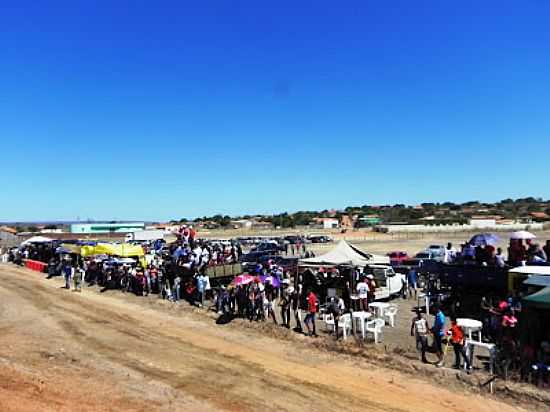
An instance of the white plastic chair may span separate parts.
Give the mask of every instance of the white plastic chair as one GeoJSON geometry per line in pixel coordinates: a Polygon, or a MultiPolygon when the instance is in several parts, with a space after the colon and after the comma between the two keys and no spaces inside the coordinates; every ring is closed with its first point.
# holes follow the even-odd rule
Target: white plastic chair
{"type": "Polygon", "coordinates": [[[324,320],[326,330],[329,331],[327,330],[335,331],[335,327],[334,316],[331,314],[326,313],[324,314],[323,315],[323,322],[324,320]]]}
{"type": "Polygon", "coordinates": [[[352,324],[351,323],[351,315],[348,313],[343,315],[339,318],[338,325],[338,329],[342,329],[343,333],[343,336],[344,340],[347,339],[347,331],[351,331],[352,324]]]}
{"type": "Polygon", "coordinates": [[[379,337],[382,333],[382,329],[385,324],[384,320],[380,319],[375,319],[370,321],[366,322],[366,331],[367,333],[371,333],[374,335],[374,339],[375,343],[379,343],[379,337]]]}
{"type": "Polygon", "coordinates": [[[389,323],[392,328],[395,327],[395,318],[398,311],[398,308],[395,306],[389,306],[391,307],[387,308],[384,314],[384,317],[388,319],[389,323]]]}

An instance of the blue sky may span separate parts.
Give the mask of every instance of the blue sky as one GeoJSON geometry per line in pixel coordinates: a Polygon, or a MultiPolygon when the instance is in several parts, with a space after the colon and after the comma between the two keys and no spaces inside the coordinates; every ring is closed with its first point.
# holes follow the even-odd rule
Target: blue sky
{"type": "Polygon", "coordinates": [[[349,205],[479,200],[490,201],[527,196],[549,198],[550,112],[550,1],[379,2],[263,1],[70,1],[19,2],[3,6],[0,15],[0,134],[2,143],[0,220],[99,219],[165,219],[215,214],[237,214],[345,207],[349,205]]]}

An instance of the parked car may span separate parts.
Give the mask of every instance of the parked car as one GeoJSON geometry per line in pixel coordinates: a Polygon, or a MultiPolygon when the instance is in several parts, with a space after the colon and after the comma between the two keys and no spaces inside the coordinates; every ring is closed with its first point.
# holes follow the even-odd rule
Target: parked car
{"type": "Polygon", "coordinates": [[[441,245],[430,245],[428,249],[429,251],[433,253],[434,256],[440,256],[442,260],[445,254],[445,247],[441,245]]]}
{"type": "Polygon", "coordinates": [[[404,262],[410,259],[410,258],[407,253],[408,252],[400,251],[394,251],[387,254],[387,255],[390,259],[390,264],[393,266],[398,266],[404,264],[404,262]]]}
{"type": "Polygon", "coordinates": [[[328,236],[324,235],[311,235],[313,236],[308,236],[308,240],[312,243],[327,243],[332,241],[332,238],[328,236]]]}
{"type": "Polygon", "coordinates": [[[266,252],[274,254],[278,254],[279,252],[284,251],[284,246],[280,245],[275,241],[266,241],[261,243],[257,246],[252,248],[253,253],[254,252],[266,252]]]}
{"type": "Polygon", "coordinates": [[[415,255],[414,258],[410,259],[404,261],[402,264],[415,266],[419,267],[428,262],[442,262],[445,255],[442,255],[437,252],[430,249],[425,250],[420,252],[415,255]]]}
{"type": "Polygon", "coordinates": [[[285,258],[279,255],[274,255],[266,254],[262,255],[248,254],[247,255],[243,255],[243,259],[241,259],[241,266],[244,271],[248,271],[253,270],[256,265],[259,264],[265,265],[270,261],[274,264],[282,267],[283,271],[295,271],[298,263],[298,258],[285,258]]]}

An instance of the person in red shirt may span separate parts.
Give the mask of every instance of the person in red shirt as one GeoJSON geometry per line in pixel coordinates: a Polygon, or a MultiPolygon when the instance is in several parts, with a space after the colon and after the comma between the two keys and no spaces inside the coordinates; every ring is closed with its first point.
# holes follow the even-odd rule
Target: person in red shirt
{"type": "Polygon", "coordinates": [[[307,295],[308,313],[305,318],[304,322],[307,328],[309,336],[317,336],[316,333],[315,320],[315,316],[317,312],[317,296],[312,292],[314,291],[309,290],[307,295]]]}
{"type": "Polygon", "coordinates": [[[455,355],[455,363],[453,367],[456,369],[460,369],[460,357],[462,356],[466,365],[468,372],[472,369],[464,347],[465,342],[463,329],[458,325],[455,317],[451,317],[451,327],[448,333],[450,333],[450,337],[453,347],[455,355]]]}

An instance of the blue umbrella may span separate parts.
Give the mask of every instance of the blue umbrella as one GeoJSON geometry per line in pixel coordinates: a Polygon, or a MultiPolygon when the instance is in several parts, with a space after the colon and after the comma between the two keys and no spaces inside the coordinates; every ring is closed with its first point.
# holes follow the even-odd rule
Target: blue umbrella
{"type": "Polygon", "coordinates": [[[489,233],[481,233],[483,234],[478,234],[474,236],[471,238],[469,243],[474,246],[478,246],[495,245],[499,242],[500,238],[497,236],[493,234],[489,233]]]}

